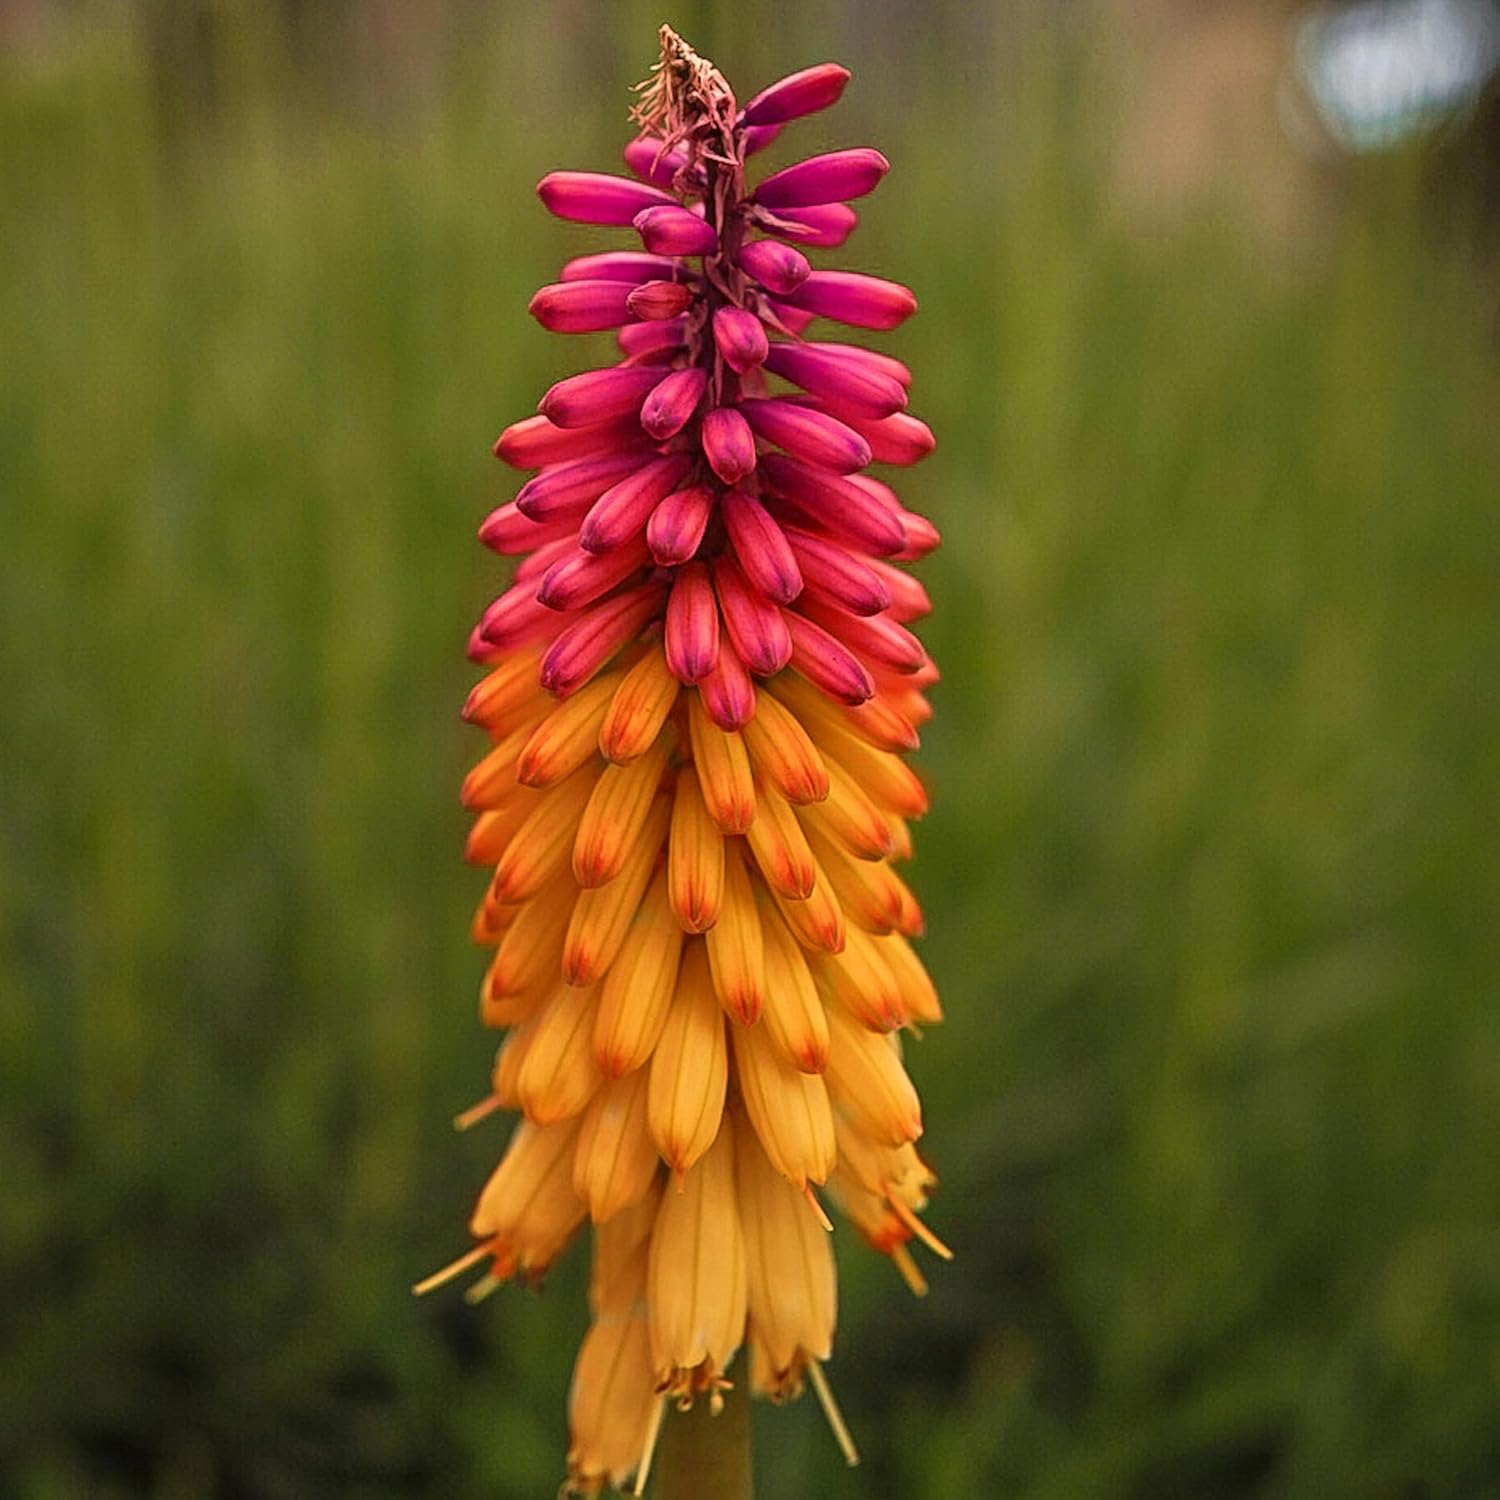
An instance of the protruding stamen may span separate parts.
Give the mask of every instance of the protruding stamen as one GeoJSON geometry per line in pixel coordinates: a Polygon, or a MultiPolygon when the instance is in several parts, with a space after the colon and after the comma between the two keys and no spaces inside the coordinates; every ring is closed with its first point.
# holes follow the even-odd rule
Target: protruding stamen
{"type": "Polygon", "coordinates": [[[905,1245],[897,1245],[889,1251],[890,1257],[914,1296],[922,1297],[928,1294],[928,1284],[905,1245]]]}
{"type": "Polygon", "coordinates": [[[464,1293],[464,1301],[471,1306],[478,1306],[503,1285],[503,1279],[491,1273],[487,1273],[468,1287],[464,1293]]]}
{"type": "Polygon", "coordinates": [[[954,1258],[954,1253],[930,1228],[921,1217],[895,1195],[891,1194],[887,1197],[891,1207],[896,1215],[918,1239],[942,1259],[950,1261],[954,1258]]]}
{"type": "Polygon", "coordinates": [[[644,1495],[661,1429],[666,1407],[667,1396],[663,1395],[654,1404],[632,1492],[633,1496],[640,1497],[644,1495]]]}
{"type": "Polygon", "coordinates": [[[456,1131],[465,1131],[497,1111],[502,1107],[499,1095],[491,1094],[454,1117],[453,1126],[456,1131]]]}
{"type": "Polygon", "coordinates": [[[819,1362],[815,1359],[810,1359],[807,1364],[807,1374],[817,1396],[827,1421],[848,1466],[853,1467],[859,1464],[859,1454],[819,1362]]]}
{"type": "Polygon", "coordinates": [[[468,1269],[493,1253],[492,1248],[487,1242],[471,1249],[450,1263],[416,1283],[412,1289],[414,1295],[422,1296],[454,1279],[468,1269]]]}
{"type": "Polygon", "coordinates": [[[833,1232],[834,1225],[816,1196],[811,1183],[804,1183],[802,1194],[822,1228],[829,1233],[833,1232]]]}

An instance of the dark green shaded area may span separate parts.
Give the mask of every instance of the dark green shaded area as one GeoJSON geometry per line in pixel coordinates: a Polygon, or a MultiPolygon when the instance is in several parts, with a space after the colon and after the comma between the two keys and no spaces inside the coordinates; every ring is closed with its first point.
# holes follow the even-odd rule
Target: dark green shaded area
{"type": "MultiPolygon", "coordinates": [[[[1095,132],[1112,84],[1091,35],[1008,31],[953,6],[916,34],[884,6],[860,23],[683,6],[673,19],[748,87],[830,54],[856,67],[847,104],[774,155],[869,141],[896,164],[841,262],[911,281],[924,312],[884,344],[909,361],[941,447],[903,486],[947,537],[923,574],[939,606],[925,633],[946,674],[921,759],[935,789],[912,877],[929,912],[928,956],[952,1018],[913,1053],[943,1187],[931,1217],[960,1255],[913,1304],[889,1267],[840,1232],[841,1333],[831,1375],[867,1461],[847,1474],[813,1404],[757,1415],[760,1493],[780,1497],[1473,1497],[1500,1494],[1500,1014],[1497,1009],[1500,380],[1482,280],[1451,198],[1426,193],[1421,159],[1373,161],[1351,176],[1339,229],[1299,275],[1270,275],[1224,217],[1147,246],[1109,213],[1095,132]]],[[[605,342],[544,336],[523,308],[560,259],[611,238],[548,221],[531,186],[551,166],[612,167],[623,137],[623,85],[645,72],[658,13],[636,4],[478,11],[424,78],[362,89],[328,31],[229,3],[211,25],[120,26],[103,7],[0,66],[0,1191],[0,1493],[22,1500],[263,1500],[550,1495],[562,1470],[566,1379],[584,1318],[580,1257],[472,1312],[453,1294],[414,1304],[408,1284],[464,1246],[463,1218],[504,1137],[493,1125],[456,1139],[446,1121],[485,1089],[488,1039],[478,1028],[457,783],[478,742],[460,723],[466,630],[501,576],[471,533],[513,487],[486,446],[552,379],[605,357],[605,342]]]]}

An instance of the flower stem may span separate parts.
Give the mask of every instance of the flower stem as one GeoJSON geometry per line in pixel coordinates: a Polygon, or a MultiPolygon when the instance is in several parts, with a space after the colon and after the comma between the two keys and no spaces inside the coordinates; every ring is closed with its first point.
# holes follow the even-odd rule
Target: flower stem
{"type": "Polygon", "coordinates": [[[708,1402],[700,1398],[688,1412],[669,1411],[661,1436],[657,1467],[659,1500],[752,1500],[750,1403],[746,1371],[733,1387],[726,1390],[723,1410],[716,1416],[710,1414],[708,1402]]]}

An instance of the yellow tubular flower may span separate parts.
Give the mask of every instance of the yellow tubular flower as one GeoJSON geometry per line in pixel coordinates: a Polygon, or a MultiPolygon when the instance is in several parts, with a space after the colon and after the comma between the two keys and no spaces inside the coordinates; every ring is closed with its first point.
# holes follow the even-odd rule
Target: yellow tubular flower
{"type": "Polygon", "coordinates": [[[768,127],[833,103],[849,75],[834,63],[802,70],[740,106],[722,75],[664,27],[663,60],[635,113],[642,132],[625,153],[635,178],[560,172],[542,180],[542,201],[565,220],[633,227],[668,273],[637,285],[641,254],[588,256],[536,295],[530,311],[546,327],[579,334],[617,328],[622,362],[563,379],[496,443],[496,456],[531,475],[481,526],[481,540],[519,565],[470,638],[470,657],[486,669],[462,709],[488,740],[460,795],[471,816],[463,857],[491,872],[470,929],[489,956],[478,998],[482,1023],[503,1030],[485,1095],[454,1121],[463,1129],[507,1109],[523,1113],[470,1218],[474,1247],[417,1287],[424,1291],[483,1263],[475,1300],[511,1277],[535,1280],[585,1226],[593,1247],[590,1313],[569,1396],[568,1493],[587,1495],[630,1481],[643,1493],[658,1429],[671,1410],[747,1377],[753,1393],[781,1402],[812,1386],[850,1463],[857,1456],[823,1374],[836,1331],[835,1261],[819,1190],[918,1293],[926,1286],[912,1248],[950,1254],[921,1218],[937,1179],[915,1147],[924,1122],[901,1046],[943,1012],[915,946],[923,915],[902,873],[928,793],[909,763],[938,673],[910,628],[931,606],[908,567],[937,545],[936,531],[864,467],[913,463],[933,446],[929,429],[906,411],[910,373],[898,359],[803,328],[821,317],[875,331],[894,327],[916,308],[905,287],[858,273],[812,271],[796,244],[840,244],[855,222],[844,200],[867,193],[887,167],[878,151],[838,151],[793,165],[750,187],[745,167],[768,127]],[[801,392],[778,396],[768,376],[801,392]]]}

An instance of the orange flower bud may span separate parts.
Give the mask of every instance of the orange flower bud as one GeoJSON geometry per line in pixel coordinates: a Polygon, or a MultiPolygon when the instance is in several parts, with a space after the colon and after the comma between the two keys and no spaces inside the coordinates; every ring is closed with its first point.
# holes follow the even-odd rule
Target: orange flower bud
{"type": "Polygon", "coordinates": [[[675,740],[670,726],[666,727],[649,751],[628,765],[608,765],[599,776],[580,821],[572,851],[572,867],[576,881],[586,889],[603,885],[620,871],[633,849],[651,809],[675,740]]]}
{"type": "Polygon", "coordinates": [[[726,1094],[728,1064],[725,1023],[712,983],[704,943],[690,941],[682,959],[675,996],[649,1069],[648,1120],[651,1134],[664,1161],[680,1177],[703,1155],[718,1133],[726,1094]]]}
{"type": "Polygon", "coordinates": [[[836,1162],[834,1127],[827,1092],[821,1077],[799,1071],[774,1042],[766,1026],[731,1027],[734,1057],[743,1103],[766,1154],[777,1170],[800,1191],[810,1182],[823,1183],[836,1162]]]}
{"type": "Polygon", "coordinates": [[[660,645],[653,644],[619,682],[599,729],[598,746],[602,754],[612,762],[624,764],[644,753],[656,740],[678,697],[680,685],[668,668],[660,645]]]}
{"type": "Polygon", "coordinates": [[[471,1219],[471,1231],[476,1237],[498,1241],[521,1270],[540,1271],[555,1259],[583,1219],[586,1207],[573,1190],[571,1173],[572,1157],[578,1132],[577,1118],[554,1125],[538,1126],[523,1120],[516,1128],[502,1160],[485,1185],[471,1219]]]}
{"type": "Polygon", "coordinates": [[[791,901],[772,890],[771,894],[782,917],[804,947],[834,953],[841,951],[845,943],[846,930],[842,910],[825,875],[817,871],[812,893],[805,901],[791,901]]]}
{"type": "Polygon", "coordinates": [[[607,1081],[594,1095],[583,1115],[573,1165],[574,1190],[587,1205],[595,1224],[623,1216],[621,1212],[647,1195],[659,1161],[647,1122],[647,1069],[638,1069],[624,1077],[607,1081]]]}
{"type": "Polygon", "coordinates": [[[523,1112],[536,1124],[549,1125],[577,1114],[583,1109],[603,1081],[592,1047],[592,1030],[598,1006],[596,990],[559,984],[544,1008],[527,1024],[534,1029],[516,1080],[516,1093],[523,1112]]]}
{"type": "Polygon", "coordinates": [[[740,840],[729,840],[725,846],[724,896],[719,921],[708,932],[705,939],[715,990],[726,1013],[744,1026],[752,1025],[761,1013],[764,996],[764,959],[759,915],[740,840]]]}
{"type": "Polygon", "coordinates": [[[816,874],[813,854],[796,813],[783,795],[763,778],[757,778],[756,814],[746,834],[746,841],[767,884],[789,900],[804,900],[811,895],[816,874]]]}
{"type": "Polygon", "coordinates": [[[497,899],[509,902],[522,901],[538,893],[549,880],[566,868],[576,829],[594,787],[596,776],[592,767],[583,767],[561,783],[535,796],[532,809],[497,864],[492,889],[497,899]]]}
{"type": "Polygon", "coordinates": [[[895,841],[888,819],[852,780],[836,760],[828,760],[827,765],[830,782],[829,796],[825,801],[802,808],[799,814],[805,828],[810,832],[815,830],[844,847],[858,859],[876,859],[888,856],[893,852],[895,841]]]}
{"type": "Polygon", "coordinates": [[[908,1019],[899,987],[884,960],[876,939],[860,927],[852,926],[847,930],[845,946],[839,954],[816,954],[811,964],[815,981],[831,1006],[840,1007],[863,1027],[880,1032],[893,1031],[905,1025],[908,1019]]]}
{"type": "Polygon", "coordinates": [[[665,869],[659,870],[630,924],[618,955],[605,977],[593,1033],[593,1050],[606,1077],[619,1077],[641,1067],[657,1044],[674,994],[684,935],[667,901],[667,876],[665,869]]]}
{"type": "Polygon", "coordinates": [[[774,1043],[794,1066],[806,1073],[821,1073],[827,1061],[829,1038],[823,1006],[801,945],[777,912],[762,906],[761,915],[765,971],[765,1002],[762,1019],[774,1043]]]}
{"type": "Polygon", "coordinates": [[[875,1140],[894,1146],[918,1139],[922,1132],[920,1103],[898,1055],[895,1037],[873,1032],[848,1015],[840,1005],[826,1011],[830,1034],[829,1060],[824,1075],[833,1104],[875,1140]]]}
{"type": "Polygon", "coordinates": [[[716,825],[726,834],[741,834],[749,827],[755,813],[755,793],[749,757],[740,732],[720,730],[708,716],[696,691],[689,695],[689,718],[691,749],[704,801],[716,825]]]}
{"type": "Polygon", "coordinates": [[[599,677],[554,708],[532,731],[517,758],[516,779],[524,786],[544,788],[557,783],[587,763],[596,754],[599,729],[610,700],[623,675],[617,672],[599,677]]]}
{"type": "Polygon", "coordinates": [[[668,892],[672,908],[681,926],[688,932],[702,933],[716,924],[722,905],[725,866],[724,837],[708,812],[695,771],[685,766],[678,771],[670,830],[668,869],[668,892]]]}
{"type": "Polygon", "coordinates": [[[829,776],[823,757],[796,716],[778,698],[764,694],[754,717],[741,732],[754,765],[788,800],[799,805],[822,801],[829,794],[829,776]]]}

